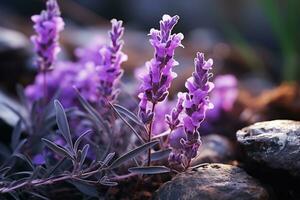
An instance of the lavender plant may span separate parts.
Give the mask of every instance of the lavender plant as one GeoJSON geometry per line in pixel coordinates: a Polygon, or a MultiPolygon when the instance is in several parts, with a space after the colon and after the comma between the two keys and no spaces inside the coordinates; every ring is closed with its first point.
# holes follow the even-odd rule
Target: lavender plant
{"type": "MultiPolygon", "coordinates": [[[[172,80],[178,75],[171,69],[178,64],[174,58],[174,52],[177,47],[182,46],[181,42],[183,38],[183,34],[171,34],[172,30],[178,21],[179,17],[177,16],[170,17],[169,15],[164,15],[160,23],[160,30],[150,29],[150,44],[154,47],[155,51],[154,58],[150,61],[145,64],[148,69],[148,73],[142,78],[143,82],[141,86],[141,91],[139,95],[140,100],[139,109],[139,115],[141,119],[144,124],[148,125],[148,141],[151,140],[153,124],[155,109],[156,104],[165,100],[168,95],[168,89],[170,88],[172,80]]],[[[148,155],[148,166],[151,162],[151,153],[149,150],[148,155]]]]}

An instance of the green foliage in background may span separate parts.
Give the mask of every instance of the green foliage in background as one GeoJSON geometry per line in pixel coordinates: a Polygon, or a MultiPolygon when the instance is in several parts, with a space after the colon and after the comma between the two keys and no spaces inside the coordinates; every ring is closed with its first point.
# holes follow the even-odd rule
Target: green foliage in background
{"type": "Polygon", "coordinates": [[[282,52],[283,58],[283,80],[292,81],[300,80],[300,47],[299,43],[300,31],[300,0],[287,0],[283,1],[277,0],[259,0],[258,2],[262,3],[265,10],[270,20],[272,28],[276,35],[279,41],[282,52]]]}

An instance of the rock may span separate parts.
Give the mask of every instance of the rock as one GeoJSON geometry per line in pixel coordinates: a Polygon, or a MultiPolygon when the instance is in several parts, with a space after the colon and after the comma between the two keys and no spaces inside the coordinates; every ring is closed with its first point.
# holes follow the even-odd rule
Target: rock
{"type": "Polygon", "coordinates": [[[239,143],[243,149],[250,160],[267,166],[271,168],[285,170],[289,172],[293,175],[300,176],[300,122],[289,120],[276,120],[270,121],[256,123],[237,132],[237,139],[239,143]]]}
{"type": "Polygon", "coordinates": [[[198,151],[198,155],[192,162],[192,166],[194,166],[203,163],[227,163],[232,160],[234,159],[234,151],[233,144],[225,137],[220,135],[214,134],[206,136],[202,137],[201,136],[202,141],[202,145],[200,147],[198,151]]]}
{"type": "Polygon", "coordinates": [[[249,200],[264,200],[269,199],[269,195],[264,187],[256,180],[250,176],[242,169],[236,166],[221,164],[204,164],[197,168],[178,175],[170,181],[162,185],[155,193],[153,197],[154,200],[165,200],[182,199],[191,200],[195,199],[200,200],[230,200],[234,199],[249,200]]]}

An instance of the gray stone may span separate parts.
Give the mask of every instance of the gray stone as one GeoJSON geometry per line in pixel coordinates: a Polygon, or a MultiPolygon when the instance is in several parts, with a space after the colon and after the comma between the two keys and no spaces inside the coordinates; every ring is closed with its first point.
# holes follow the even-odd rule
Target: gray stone
{"type": "Polygon", "coordinates": [[[237,132],[237,139],[241,146],[244,150],[246,154],[250,159],[252,161],[266,165],[271,168],[278,169],[286,170],[293,175],[300,176],[300,122],[289,120],[276,120],[270,121],[256,123],[237,132]]]}
{"type": "Polygon", "coordinates": [[[245,200],[265,200],[270,198],[265,188],[256,180],[247,174],[245,171],[238,167],[224,164],[204,164],[195,169],[191,170],[176,176],[170,181],[161,186],[158,191],[156,191],[153,197],[154,200],[173,200],[177,199],[184,200],[223,200],[230,200],[234,199],[245,200]]]}

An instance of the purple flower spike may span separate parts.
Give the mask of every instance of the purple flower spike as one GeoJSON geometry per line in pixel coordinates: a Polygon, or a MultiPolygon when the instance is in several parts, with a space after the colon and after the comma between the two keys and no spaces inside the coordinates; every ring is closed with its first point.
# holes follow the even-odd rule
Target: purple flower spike
{"type": "Polygon", "coordinates": [[[213,105],[210,101],[208,97],[209,91],[210,93],[214,86],[214,84],[208,80],[212,77],[212,73],[208,72],[212,69],[213,62],[212,59],[205,61],[203,53],[197,53],[197,57],[195,59],[195,71],[192,75],[187,81],[185,85],[188,90],[188,95],[187,93],[183,105],[187,114],[183,120],[186,133],[189,134],[193,134],[197,129],[205,118],[207,108],[208,109],[212,109],[213,105]]]}
{"type": "MultiPolygon", "coordinates": [[[[170,163],[178,163],[178,157],[182,160],[181,164],[186,168],[188,167],[190,162],[192,158],[196,157],[198,149],[201,144],[200,137],[198,131],[198,129],[206,116],[206,111],[213,108],[213,105],[210,101],[208,96],[214,86],[214,84],[208,80],[212,77],[212,73],[210,73],[213,63],[212,59],[205,61],[203,53],[197,53],[197,57],[195,59],[195,72],[193,72],[192,76],[187,80],[185,85],[188,90],[188,92],[184,94],[180,94],[178,97],[178,103],[177,108],[174,108],[171,114],[171,116],[167,116],[167,121],[171,130],[178,128],[178,124],[182,121],[185,134],[186,134],[186,138],[182,138],[176,143],[180,142],[181,144],[180,148],[174,148],[173,146],[173,151],[169,158],[170,163]],[[179,119],[179,115],[182,110],[182,119],[179,119]],[[183,154],[180,156],[175,154],[183,154]]],[[[176,141],[172,141],[175,138],[169,137],[170,144],[176,142],[176,141]]]]}
{"type": "Polygon", "coordinates": [[[112,29],[109,33],[109,34],[111,41],[111,45],[112,51],[115,55],[116,54],[120,51],[122,47],[124,42],[121,39],[123,35],[124,31],[124,28],[122,26],[122,21],[117,21],[116,19],[112,19],[111,21],[112,25],[112,29]]]}
{"type": "Polygon", "coordinates": [[[31,37],[31,41],[32,41],[34,45],[34,49],[38,56],[37,63],[40,71],[46,71],[50,70],[60,50],[59,43],[58,44],[59,36],[59,32],[63,31],[64,25],[63,19],[60,16],[60,11],[56,0],[48,0],[46,6],[46,10],[41,11],[40,15],[36,15],[32,16],[32,21],[35,23],[33,27],[34,27],[36,34],[31,37]]]}
{"type": "Polygon", "coordinates": [[[111,44],[108,46],[102,46],[99,51],[100,55],[100,61],[98,64],[97,69],[100,81],[99,87],[100,99],[101,104],[105,104],[104,98],[109,101],[114,102],[119,92],[116,88],[116,86],[123,73],[121,66],[122,63],[127,60],[127,56],[121,51],[123,46],[123,42],[122,37],[124,32],[124,28],[122,26],[122,21],[118,21],[115,19],[111,20],[112,25],[112,29],[109,34],[111,40],[111,44]]]}
{"type": "Polygon", "coordinates": [[[148,72],[142,78],[143,83],[142,83],[139,96],[140,100],[140,107],[139,114],[141,118],[144,123],[148,123],[152,121],[153,113],[154,112],[150,109],[147,108],[152,106],[148,103],[154,105],[165,100],[168,95],[168,91],[171,85],[172,80],[178,75],[171,70],[174,66],[178,65],[177,61],[173,58],[176,47],[182,46],[181,42],[184,36],[181,33],[177,34],[171,34],[171,31],[178,21],[179,17],[177,16],[170,17],[169,15],[164,15],[160,23],[160,30],[152,29],[150,31],[150,42],[155,50],[155,54],[153,59],[146,63],[146,67],[148,68],[148,72]]]}
{"type": "Polygon", "coordinates": [[[184,127],[187,137],[183,143],[184,153],[189,161],[197,155],[197,151],[201,143],[200,140],[199,134],[197,130],[200,126],[201,122],[205,119],[206,111],[213,108],[213,105],[210,101],[208,95],[214,87],[214,84],[208,80],[212,77],[212,73],[210,73],[211,68],[212,70],[213,60],[211,59],[205,61],[203,53],[197,53],[197,57],[195,59],[195,71],[192,75],[187,81],[185,85],[188,90],[183,106],[185,109],[186,115],[183,119],[184,127]]]}

